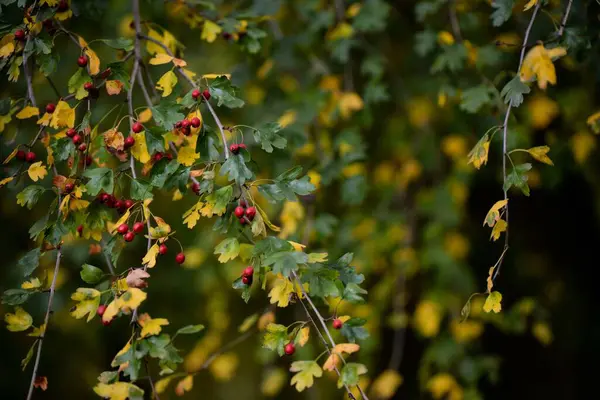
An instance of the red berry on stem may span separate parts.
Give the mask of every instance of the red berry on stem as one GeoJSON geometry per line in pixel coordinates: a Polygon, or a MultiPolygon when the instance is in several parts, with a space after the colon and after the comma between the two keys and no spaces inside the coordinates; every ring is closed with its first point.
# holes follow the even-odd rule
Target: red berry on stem
{"type": "Polygon", "coordinates": [[[86,166],[90,166],[92,163],[92,157],[88,155],[85,160],[86,166]]]}
{"type": "Polygon", "coordinates": [[[66,133],[66,136],[70,138],[72,138],[76,135],[77,131],[73,128],[69,128],[66,133]]]}
{"type": "Polygon", "coordinates": [[[191,187],[192,191],[197,194],[199,194],[200,190],[200,186],[199,183],[195,182],[194,182],[191,187]]]}
{"type": "Polygon", "coordinates": [[[239,201],[239,205],[242,207],[247,207],[247,203],[245,199],[240,199],[239,201]]]}
{"type": "Polygon", "coordinates": [[[139,122],[135,122],[132,126],[132,131],[136,133],[139,133],[143,131],[144,129],[143,125],[139,122]]]}
{"type": "Polygon", "coordinates": [[[284,348],[284,350],[286,355],[293,355],[295,352],[295,348],[294,344],[290,342],[291,343],[286,344],[284,348]]]}
{"type": "Polygon", "coordinates": [[[133,231],[137,234],[141,234],[144,230],[144,223],[140,222],[136,222],[133,226],[133,231]]]}
{"type": "Polygon", "coordinates": [[[50,103],[46,105],[45,109],[48,114],[53,114],[56,108],[55,104],[51,103],[50,103]]]}
{"type": "Polygon", "coordinates": [[[79,145],[78,150],[81,152],[85,152],[87,148],[87,145],[84,143],[83,143],[79,145]]]}
{"type": "Polygon", "coordinates": [[[165,155],[168,160],[171,161],[173,159],[173,155],[170,153],[166,153],[165,155]]]}
{"type": "Polygon", "coordinates": [[[185,260],[185,256],[183,252],[181,252],[176,255],[175,260],[178,264],[183,264],[185,260]]]}
{"type": "Polygon", "coordinates": [[[83,225],[79,225],[76,229],[77,229],[78,235],[81,236],[84,228],[83,225]]]}
{"type": "Polygon", "coordinates": [[[35,153],[30,151],[31,152],[27,152],[25,156],[25,160],[30,163],[32,163],[34,162],[36,158],[36,154],[35,153]]]}
{"type": "Polygon", "coordinates": [[[334,319],[332,324],[334,329],[338,330],[342,328],[343,322],[339,319],[335,318],[337,319],[334,319]]]}
{"type": "Polygon", "coordinates": [[[125,148],[129,148],[133,146],[135,144],[135,140],[134,137],[130,136],[128,136],[124,141],[124,146],[125,148]]]}
{"type": "Polygon", "coordinates": [[[120,227],[117,228],[117,232],[122,235],[125,235],[129,230],[128,224],[124,223],[118,226],[120,227]]]}
{"type": "Polygon", "coordinates": [[[75,134],[72,138],[73,143],[76,145],[81,144],[83,140],[82,136],[78,134],[75,134]]]}
{"type": "Polygon", "coordinates": [[[58,5],[57,11],[62,12],[68,10],[69,6],[67,0],[60,0],[59,4],[58,5]]]}
{"type": "Polygon", "coordinates": [[[234,144],[230,145],[230,151],[234,154],[238,154],[239,150],[239,145],[237,144],[234,144]]]}
{"type": "Polygon", "coordinates": [[[77,62],[78,66],[84,68],[82,67],[86,67],[88,63],[88,59],[86,56],[82,55],[83,56],[78,57],[77,62]]]}
{"type": "Polygon", "coordinates": [[[101,74],[100,76],[103,80],[104,79],[111,75],[112,72],[110,68],[105,69],[101,74]]]}
{"type": "Polygon", "coordinates": [[[25,160],[26,154],[23,150],[18,150],[16,154],[16,158],[20,160],[25,160]]]}
{"type": "Polygon", "coordinates": [[[161,244],[159,247],[159,254],[164,255],[167,253],[168,249],[168,248],[165,244],[161,244]]]}
{"type": "Polygon", "coordinates": [[[197,117],[193,117],[191,120],[191,126],[195,128],[201,127],[200,126],[201,122],[199,118],[197,117]]]}
{"type": "Polygon", "coordinates": [[[119,200],[115,200],[113,206],[113,207],[119,209],[117,208],[122,208],[124,204],[123,205],[123,201],[119,200]]]}
{"type": "Polygon", "coordinates": [[[185,126],[187,127],[182,127],[181,129],[182,133],[186,136],[189,136],[191,133],[191,127],[189,126],[185,126]]]}
{"type": "Polygon", "coordinates": [[[250,207],[245,210],[245,213],[249,220],[253,220],[256,214],[256,208],[254,207],[250,207]]]}
{"type": "Polygon", "coordinates": [[[196,100],[200,97],[201,93],[198,89],[194,89],[192,92],[192,97],[196,100]]]}
{"type": "Polygon", "coordinates": [[[125,200],[124,205],[126,209],[127,209],[131,208],[134,204],[134,201],[130,199],[126,199],[128,200],[125,200]]]}
{"type": "Polygon", "coordinates": [[[254,273],[254,268],[251,266],[249,266],[245,268],[243,272],[243,276],[245,276],[252,277],[254,273]]]}
{"type": "Polygon", "coordinates": [[[247,276],[243,276],[242,279],[242,283],[245,285],[250,285],[251,283],[251,278],[247,276]]]}
{"type": "Polygon", "coordinates": [[[203,97],[207,100],[209,100],[211,97],[210,91],[207,89],[205,89],[202,93],[203,97]]]}
{"type": "Polygon", "coordinates": [[[101,305],[99,305],[97,309],[97,314],[100,316],[102,316],[106,310],[107,308],[107,306],[103,304],[101,305]]]}
{"type": "Polygon", "coordinates": [[[243,218],[239,218],[239,221],[241,225],[245,225],[247,222],[246,218],[242,217],[243,218]]]}
{"type": "Polygon", "coordinates": [[[163,157],[163,153],[159,152],[157,152],[154,156],[154,161],[156,162],[160,161],[163,157]]]}
{"type": "Polygon", "coordinates": [[[94,88],[94,86],[92,82],[88,82],[84,83],[84,89],[87,91],[93,90],[94,88]]]}
{"type": "Polygon", "coordinates": [[[66,183],[64,189],[65,193],[71,193],[74,189],[74,184],[72,183],[66,183]]]}
{"type": "Polygon", "coordinates": [[[242,218],[244,215],[245,209],[243,207],[239,206],[235,208],[234,213],[237,218],[242,218]]]}
{"type": "Polygon", "coordinates": [[[18,29],[14,34],[16,40],[20,41],[24,41],[26,36],[25,31],[21,29],[18,29]]]}
{"type": "Polygon", "coordinates": [[[182,121],[181,122],[181,127],[184,129],[189,128],[191,124],[191,121],[186,119],[182,121]]]}
{"type": "Polygon", "coordinates": [[[178,129],[180,129],[182,127],[182,123],[181,121],[177,121],[175,124],[175,128],[178,129]]]}
{"type": "Polygon", "coordinates": [[[124,235],[124,239],[126,242],[130,242],[134,240],[135,236],[135,235],[131,230],[124,235]]]}

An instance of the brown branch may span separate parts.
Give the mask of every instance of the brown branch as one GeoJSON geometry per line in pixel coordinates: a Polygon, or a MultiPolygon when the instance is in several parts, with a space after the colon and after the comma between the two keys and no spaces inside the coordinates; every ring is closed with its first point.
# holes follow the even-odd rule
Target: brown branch
{"type": "Polygon", "coordinates": [[[571,9],[572,4],[574,0],[569,0],[569,1],[561,22],[558,34],[559,37],[562,37],[571,9]]]}

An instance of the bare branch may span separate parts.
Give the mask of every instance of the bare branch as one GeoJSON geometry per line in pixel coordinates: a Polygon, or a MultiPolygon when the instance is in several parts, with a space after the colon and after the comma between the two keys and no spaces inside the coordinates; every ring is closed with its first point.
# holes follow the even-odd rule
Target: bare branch
{"type": "Polygon", "coordinates": [[[570,13],[573,0],[569,0],[568,4],[562,19],[558,33],[559,38],[560,37],[564,34],[564,30],[570,13]]]}

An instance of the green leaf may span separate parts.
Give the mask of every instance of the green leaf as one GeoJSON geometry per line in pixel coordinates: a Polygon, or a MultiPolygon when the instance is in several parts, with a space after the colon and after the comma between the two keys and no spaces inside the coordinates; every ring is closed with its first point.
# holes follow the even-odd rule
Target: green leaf
{"type": "Polygon", "coordinates": [[[135,179],[131,179],[130,194],[131,199],[136,200],[144,200],[153,198],[152,189],[154,188],[149,183],[135,179]]]}
{"type": "Polygon", "coordinates": [[[269,201],[274,203],[284,200],[296,201],[297,199],[296,195],[307,195],[315,190],[315,186],[310,182],[309,176],[305,176],[300,179],[296,179],[302,171],[302,167],[296,167],[282,174],[275,178],[275,183],[271,184],[266,184],[259,186],[259,190],[269,201]]]}
{"type": "Polygon", "coordinates": [[[462,44],[456,44],[444,47],[442,53],[437,56],[431,67],[431,73],[437,73],[446,70],[453,72],[457,72],[463,68],[468,55],[466,47],[462,44]]]}
{"type": "Polygon", "coordinates": [[[67,137],[64,137],[57,140],[51,142],[50,146],[52,150],[55,161],[59,162],[68,160],[75,152],[75,146],[71,138],[67,137]]]}
{"type": "Polygon", "coordinates": [[[90,82],[93,80],[88,76],[87,71],[83,68],[78,68],[76,72],[72,75],[68,82],[68,90],[70,94],[75,93],[76,99],[80,100],[88,96],[88,92],[84,89],[84,85],[86,82],[90,82]]]}
{"type": "MultiPolygon", "coordinates": [[[[130,89],[129,83],[130,77],[129,73],[129,69],[125,67],[125,62],[115,62],[107,65],[107,69],[110,69],[111,73],[107,79],[112,80],[117,80],[123,83],[124,87],[127,91],[130,89]]],[[[154,118],[154,112],[153,115],[154,118]]]]}
{"type": "Polygon", "coordinates": [[[261,148],[270,154],[275,146],[275,148],[284,149],[287,144],[287,140],[277,133],[281,130],[281,126],[277,123],[268,123],[257,129],[253,130],[253,135],[256,142],[261,144],[261,148]]]}
{"type": "Polygon", "coordinates": [[[464,90],[461,95],[461,102],[459,107],[460,109],[470,113],[476,113],[482,107],[487,104],[491,101],[490,90],[489,86],[483,84],[464,90]]]}
{"type": "Polygon", "coordinates": [[[440,8],[445,2],[444,0],[430,0],[426,1],[424,0],[419,2],[415,6],[415,13],[417,21],[424,22],[427,17],[436,13],[437,13],[440,8]]]}
{"type": "MultiPolygon", "coordinates": [[[[354,18],[352,26],[359,31],[367,33],[368,32],[378,32],[384,30],[386,26],[386,21],[389,15],[390,10],[390,6],[382,0],[370,0],[361,4],[360,12],[354,18]]],[[[443,0],[438,0],[436,1],[440,2],[443,0]]]]}
{"type": "Polygon", "coordinates": [[[349,205],[357,205],[363,202],[366,195],[368,189],[366,176],[362,175],[356,175],[344,180],[342,184],[342,203],[349,205]]]}
{"type": "Polygon", "coordinates": [[[220,254],[217,260],[221,263],[225,263],[236,258],[239,254],[240,246],[238,240],[235,238],[227,238],[222,241],[215,247],[214,254],[220,254]]]}
{"type": "Polygon", "coordinates": [[[289,252],[293,251],[293,246],[287,241],[273,236],[269,236],[256,243],[253,249],[252,253],[253,257],[268,256],[278,252],[284,251],[289,252]]]}
{"type": "Polygon", "coordinates": [[[179,167],[179,162],[175,159],[170,161],[165,158],[153,165],[150,175],[150,185],[158,188],[162,188],[165,184],[167,180],[179,167]]]}
{"type": "Polygon", "coordinates": [[[127,38],[119,37],[120,38],[112,39],[100,39],[98,40],[104,43],[110,47],[115,49],[119,49],[127,51],[131,51],[134,47],[133,42],[132,40],[127,38]]]}
{"type": "Polygon", "coordinates": [[[41,71],[45,76],[49,76],[57,70],[60,59],[60,54],[56,53],[44,54],[39,55],[36,57],[36,61],[41,71]]]}
{"type": "Polygon", "coordinates": [[[34,294],[35,292],[23,289],[8,289],[3,293],[2,298],[2,304],[5,304],[13,306],[23,304],[28,300],[30,296],[34,294]]]}
{"type": "Polygon", "coordinates": [[[17,204],[23,206],[27,206],[27,208],[31,210],[38,201],[41,196],[45,190],[42,186],[36,185],[32,185],[27,187],[16,196],[17,200],[17,204]]]}
{"type": "Polygon", "coordinates": [[[291,379],[291,385],[295,385],[298,392],[302,392],[304,389],[312,387],[314,383],[314,377],[318,378],[322,376],[323,371],[316,361],[296,361],[291,364],[290,369],[291,372],[297,372],[291,379]]]}
{"type": "Polygon", "coordinates": [[[321,264],[310,264],[308,269],[302,274],[302,282],[309,282],[310,291],[310,295],[320,297],[324,299],[326,297],[340,297],[341,292],[336,283],[336,281],[339,277],[339,272],[334,269],[325,266],[321,264]]]}
{"type": "Polygon", "coordinates": [[[45,214],[42,218],[34,223],[29,230],[30,239],[37,240],[38,236],[48,227],[49,214],[45,214]]]}
{"type": "MultiPolygon", "coordinates": [[[[349,283],[344,290],[342,298],[352,303],[364,303],[365,301],[361,295],[366,295],[367,291],[358,286],[356,283],[349,283]]],[[[311,290],[312,292],[312,287],[311,290]]]]}
{"type": "Polygon", "coordinates": [[[42,253],[40,248],[36,248],[28,252],[19,260],[17,264],[21,271],[24,277],[28,277],[36,270],[39,265],[39,261],[42,253]]]}
{"type": "Polygon", "coordinates": [[[244,158],[242,154],[236,154],[238,155],[231,154],[228,160],[223,163],[220,171],[220,175],[224,175],[227,174],[228,180],[232,181],[235,180],[238,185],[242,185],[248,180],[252,179],[253,175],[252,171],[247,167],[244,161],[244,158]]]}
{"type": "Polygon", "coordinates": [[[512,13],[512,9],[514,5],[514,0],[493,0],[491,5],[494,10],[490,16],[493,26],[498,27],[504,24],[511,17],[512,13]]]}
{"type": "Polygon", "coordinates": [[[80,271],[80,275],[83,281],[89,284],[95,284],[101,280],[104,274],[101,269],[89,264],[82,264],[82,270],[80,271]]]}
{"type": "Polygon", "coordinates": [[[239,108],[244,105],[244,101],[238,98],[236,95],[236,93],[240,89],[230,83],[232,82],[224,76],[220,76],[212,81],[209,87],[211,98],[216,100],[219,107],[223,105],[229,108],[239,108]]]}
{"type": "Polygon", "coordinates": [[[273,265],[272,269],[275,274],[280,273],[286,277],[290,277],[293,271],[298,271],[298,264],[303,264],[308,262],[308,257],[306,253],[293,251],[292,252],[286,251],[275,253],[265,258],[262,265],[268,266],[273,265]]]}
{"type": "Polygon", "coordinates": [[[205,329],[204,325],[198,324],[196,325],[188,325],[177,330],[176,335],[181,334],[194,334],[199,332],[205,329]]]}
{"type": "Polygon", "coordinates": [[[524,96],[522,95],[530,93],[531,90],[529,86],[522,82],[519,76],[517,75],[507,83],[504,87],[501,92],[501,96],[503,97],[506,104],[510,104],[514,107],[518,107],[522,104],[524,96]]]}
{"type": "Polygon", "coordinates": [[[115,268],[117,267],[120,254],[124,246],[124,242],[117,237],[119,235],[114,235],[116,236],[112,236],[104,246],[102,246],[102,251],[105,256],[109,257],[113,264],[115,268]]]}
{"type": "Polygon", "coordinates": [[[341,334],[347,338],[349,342],[353,343],[359,340],[363,340],[369,337],[367,330],[363,326],[366,322],[366,320],[361,318],[351,318],[343,324],[341,330],[341,334]]]}
{"type": "Polygon", "coordinates": [[[35,37],[33,40],[36,55],[40,55],[42,54],[47,55],[51,53],[52,49],[52,43],[47,39],[39,37],[35,37]]]}
{"type": "Polygon", "coordinates": [[[184,119],[185,115],[180,112],[181,106],[175,102],[171,100],[162,100],[159,104],[151,108],[153,117],[158,125],[168,131],[173,130],[175,123],[184,119]]]}
{"type": "Polygon", "coordinates": [[[503,186],[503,190],[507,191],[513,186],[514,186],[520,189],[524,195],[529,196],[530,194],[530,190],[528,184],[527,185],[528,177],[524,174],[532,168],[532,164],[528,163],[524,163],[515,166],[509,175],[507,175],[506,180],[503,186]]]}
{"type": "Polygon", "coordinates": [[[339,389],[345,385],[349,386],[353,386],[358,385],[359,381],[359,376],[367,373],[368,371],[366,366],[362,364],[358,363],[347,363],[340,372],[340,376],[337,385],[339,389]]]}
{"type": "Polygon", "coordinates": [[[33,344],[30,347],[24,359],[22,359],[21,364],[22,371],[25,371],[26,368],[33,356],[35,348],[39,344],[39,340],[35,340],[33,344]]]}
{"type": "Polygon", "coordinates": [[[126,366],[122,371],[125,376],[129,376],[132,382],[138,379],[141,366],[141,359],[137,357],[136,352],[136,342],[134,342],[126,352],[116,357],[111,364],[112,367],[116,367],[125,364],[126,366]]]}
{"type": "Polygon", "coordinates": [[[151,127],[145,130],[145,136],[147,148],[149,154],[153,154],[157,152],[163,152],[165,151],[163,134],[166,133],[164,130],[159,127],[151,127]]]}
{"type": "Polygon", "coordinates": [[[96,196],[101,190],[109,194],[112,194],[114,187],[114,179],[113,170],[109,168],[95,168],[93,169],[89,169],[84,172],[83,176],[90,179],[86,185],[87,193],[92,196],[96,196]]]}
{"type": "Polygon", "coordinates": [[[263,338],[263,347],[277,352],[281,357],[284,353],[284,346],[289,342],[287,328],[283,325],[271,323],[266,327],[266,332],[263,338]]]}

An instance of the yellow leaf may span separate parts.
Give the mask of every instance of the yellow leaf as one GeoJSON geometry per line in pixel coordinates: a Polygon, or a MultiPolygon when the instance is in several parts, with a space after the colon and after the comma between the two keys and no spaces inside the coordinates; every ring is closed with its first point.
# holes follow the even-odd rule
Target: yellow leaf
{"type": "Polygon", "coordinates": [[[296,343],[302,347],[308,342],[310,335],[310,327],[306,326],[306,327],[301,328],[296,338],[296,343]]]}
{"type": "Polygon", "coordinates": [[[13,177],[8,177],[6,178],[5,178],[1,180],[0,181],[0,187],[1,187],[12,181],[15,178],[13,177]]]}
{"type": "Polygon", "coordinates": [[[201,39],[211,43],[216,39],[218,34],[220,34],[222,30],[221,26],[209,20],[205,20],[203,26],[201,35],[201,39]]]}
{"type": "Polygon", "coordinates": [[[47,174],[48,173],[45,166],[43,166],[41,161],[39,161],[32,164],[31,165],[28,170],[28,174],[31,179],[35,182],[39,180],[39,179],[43,179],[47,174]]]}
{"type": "Polygon", "coordinates": [[[484,327],[482,323],[478,321],[472,319],[468,319],[461,322],[460,320],[454,319],[451,324],[450,327],[451,332],[455,340],[459,343],[467,343],[472,341],[478,338],[482,334],[484,327]]]}
{"type": "Polygon", "coordinates": [[[3,164],[6,164],[10,162],[16,155],[19,149],[18,147],[15,147],[13,150],[6,158],[3,162],[3,164]]]}
{"type": "MultiPolygon", "coordinates": [[[[75,119],[75,109],[72,109],[66,101],[59,101],[53,114],[51,114],[50,126],[53,128],[58,129],[65,127],[70,128],[74,127],[75,119]]],[[[38,125],[40,122],[38,120],[38,125]]]]}
{"type": "Polygon", "coordinates": [[[551,149],[547,146],[539,146],[528,149],[527,152],[535,159],[543,163],[550,165],[554,165],[552,161],[548,156],[547,154],[550,150],[551,149]]]}
{"type": "Polygon", "coordinates": [[[110,302],[105,310],[104,314],[102,316],[102,321],[104,322],[108,322],[110,321],[118,314],[119,310],[119,300],[120,299],[116,298],[110,302]]]}
{"type": "Polygon", "coordinates": [[[33,337],[39,337],[43,336],[46,330],[46,324],[43,324],[38,328],[34,326],[32,332],[28,333],[28,335],[26,336],[33,337]]]}
{"type": "Polygon", "coordinates": [[[38,125],[48,126],[50,123],[52,119],[52,114],[44,113],[44,114],[37,122],[38,125]]]}
{"type": "Polygon", "coordinates": [[[80,319],[88,315],[87,322],[91,321],[95,315],[101,299],[101,292],[95,289],[89,288],[79,288],[71,295],[71,299],[78,302],[70,313],[74,318],[80,319]]]}
{"type": "Polygon", "coordinates": [[[289,305],[290,295],[294,291],[294,287],[292,283],[289,279],[285,278],[280,274],[278,274],[278,278],[268,295],[271,304],[277,303],[277,307],[286,307],[289,305]]]}
{"type": "Polygon", "coordinates": [[[327,370],[332,371],[340,364],[343,357],[343,353],[351,354],[358,351],[360,349],[360,345],[353,343],[342,343],[337,345],[332,349],[331,353],[323,365],[323,370],[327,370]]]}
{"type": "Polygon", "coordinates": [[[29,118],[33,116],[39,116],[39,111],[38,107],[26,106],[20,112],[16,114],[16,118],[19,119],[24,119],[29,118]]]}
{"type": "Polygon", "coordinates": [[[110,233],[114,235],[117,231],[117,228],[121,225],[127,222],[130,216],[130,210],[128,209],[119,219],[114,225],[112,229],[110,229],[110,233]]]}
{"type": "Polygon", "coordinates": [[[151,120],[152,116],[152,112],[150,108],[145,108],[138,116],[138,121],[141,123],[145,123],[151,120]]]}
{"type": "Polygon", "coordinates": [[[278,120],[277,122],[281,125],[282,129],[292,124],[296,121],[297,115],[296,111],[294,110],[287,110],[278,120]]]}
{"type": "Polygon", "coordinates": [[[183,67],[187,66],[187,62],[185,60],[177,58],[173,58],[172,63],[178,67],[183,67]]]}
{"type": "Polygon", "coordinates": [[[293,247],[295,251],[303,251],[303,249],[307,246],[293,241],[288,241],[293,247]]]}
{"type": "Polygon", "coordinates": [[[270,324],[275,322],[275,315],[273,311],[268,311],[260,316],[257,325],[259,330],[262,331],[270,324]]]}
{"type": "MultiPolygon", "coordinates": [[[[161,46],[149,40],[147,41],[146,42],[146,47],[147,51],[151,54],[164,53],[166,53],[164,48],[161,46]]],[[[148,36],[164,44],[163,40],[163,36],[155,30],[150,28],[149,30],[148,28],[148,36]]]]}
{"type": "Polygon", "coordinates": [[[193,375],[187,375],[187,376],[178,382],[176,388],[175,387],[175,392],[178,396],[182,396],[185,392],[191,391],[191,390],[193,386],[193,375]]]}
{"type": "Polygon", "coordinates": [[[525,5],[523,10],[526,11],[530,9],[537,4],[539,0],[529,0],[527,4],[525,5]]]}
{"type": "Polygon", "coordinates": [[[343,119],[347,119],[353,112],[361,110],[364,106],[363,101],[357,93],[353,92],[345,92],[347,93],[342,93],[338,101],[338,105],[341,115],[343,119]]]}
{"type": "Polygon", "coordinates": [[[165,53],[157,53],[153,58],[148,61],[152,65],[160,65],[168,63],[172,61],[173,57],[165,53]]]}
{"type": "Polygon", "coordinates": [[[156,264],[156,260],[159,250],[159,246],[156,242],[148,251],[142,260],[142,264],[147,266],[149,268],[153,268],[156,264]]]}
{"type": "Polygon", "coordinates": [[[122,90],[124,86],[123,82],[122,82],[118,80],[108,80],[105,85],[106,89],[108,95],[119,95],[122,90]]]}
{"type": "Polygon", "coordinates": [[[145,136],[145,132],[141,132],[139,133],[130,133],[130,135],[134,137],[135,141],[134,145],[131,148],[131,154],[139,161],[143,164],[147,163],[151,157],[148,151],[145,136]]]}
{"type": "Polygon", "coordinates": [[[491,293],[493,286],[493,273],[495,269],[495,266],[494,266],[489,269],[489,271],[487,281],[487,293],[491,293]]]}
{"type": "Polygon", "coordinates": [[[18,332],[27,330],[32,324],[32,318],[24,309],[20,307],[15,307],[15,313],[6,313],[4,319],[7,324],[7,329],[12,332],[18,332]]]}
{"type": "Polygon", "coordinates": [[[436,302],[429,300],[423,300],[418,304],[414,314],[414,324],[417,330],[425,337],[435,337],[439,331],[440,324],[442,316],[442,311],[440,305],[436,302]]]}
{"type": "Polygon", "coordinates": [[[100,71],[100,60],[96,54],[92,49],[88,48],[86,48],[84,52],[87,56],[89,60],[88,64],[90,73],[90,75],[97,75],[100,71]]]}
{"type": "Polygon", "coordinates": [[[447,45],[447,46],[451,45],[455,43],[455,40],[453,36],[450,32],[446,31],[439,31],[437,37],[438,43],[442,45],[447,45]]]}
{"type": "Polygon", "coordinates": [[[296,232],[298,228],[299,222],[304,218],[305,212],[303,206],[297,201],[286,201],[283,206],[283,208],[280,217],[282,228],[279,237],[283,238],[287,238],[296,232]]]}
{"type": "Polygon", "coordinates": [[[124,137],[122,133],[118,132],[116,128],[112,128],[102,134],[104,141],[105,145],[113,149],[120,151],[124,150],[124,137]]]}
{"type": "Polygon", "coordinates": [[[140,335],[140,338],[144,338],[148,336],[157,335],[161,332],[163,326],[169,325],[169,321],[164,318],[152,318],[147,314],[143,314],[139,317],[138,322],[142,328],[140,335]]]}
{"type": "Polygon", "coordinates": [[[192,229],[197,223],[200,217],[200,208],[201,210],[203,204],[202,201],[198,201],[190,210],[186,211],[183,215],[183,223],[187,225],[188,229],[192,229]]]}
{"type": "Polygon", "coordinates": [[[539,342],[545,346],[550,345],[553,340],[553,335],[551,330],[549,326],[544,322],[535,322],[532,327],[532,332],[534,336],[538,339],[539,342]]]}
{"type": "Polygon", "coordinates": [[[99,396],[106,399],[113,400],[125,400],[129,398],[142,398],[144,393],[142,389],[131,383],[125,382],[116,382],[111,384],[99,383],[94,388],[94,392],[99,396]]]}
{"type": "Polygon", "coordinates": [[[322,263],[327,262],[328,257],[328,253],[312,253],[308,254],[308,262],[311,263],[322,263]]]}
{"type": "Polygon", "coordinates": [[[447,373],[438,373],[427,382],[427,389],[431,394],[434,399],[439,400],[443,399],[446,400],[463,400],[463,390],[453,377],[447,373]]]}
{"type": "Polygon", "coordinates": [[[157,89],[163,92],[161,97],[166,97],[170,95],[178,81],[176,74],[172,71],[168,71],[160,78],[156,85],[157,89]]]}
{"type": "Polygon", "coordinates": [[[89,201],[75,198],[72,198],[69,206],[71,211],[79,211],[84,209],[88,207],[90,203],[89,201]]]}
{"type": "Polygon", "coordinates": [[[594,137],[590,134],[584,131],[578,132],[571,138],[571,146],[575,160],[580,164],[584,163],[589,157],[591,153],[596,147],[596,141],[594,137]]]}
{"type": "Polygon", "coordinates": [[[202,75],[202,79],[215,79],[221,76],[225,76],[227,79],[231,79],[231,74],[226,74],[220,73],[222,74],[204,74],[202,75]]]}
{"type": "Polygon", "coordinates": [[[151,237],[151,238],[156,239],[161,238],[167,236],[171,233],[171,228],[162,218],[155,216],[153,216],[154,219],[157,225],[156,227],[151,227],[149,232],[151,237]]]}
{"type": "Polygon", "coordinates": [[[170,383],[177,376],[168,376],[166,377],[161,379],[156,382],[155,383],[155,389],[158,394],[160,394],[164,392],[170,383]]]}
{"type": "Polygon", "coordinates": [[[261,392],[264,396],[269,397],[275,397],[283,388],[285,384],[287,379],[287,375],[284,370],[280,368],[270,369],[264,374],[263,380],[261,384],[261,392]]]}
{"type": "Polygon", "coordinates": [[[261,216],[263,221],[268,228],[275,232],[279,232],[281,229],[270,221],[265,211],[257,204],[255,204],[255,205],[261,216]]]}
{"type": "Polygon", "coordinates": [[[291,385],[295,385],[298,392],[302,392],[304,389],[309,388],[314,384],[314,377],[321,377],[323,373],[322,369],[319,366],[315,361],[296,361],[291,364],[290,371],[293,372],[298,372],[291,378],[291,385]]]}
{"type": "Polygon", "coordinates": [[[353,33],[353,28],[348,22],[342,22],[327,34],[327,40],[333,41],[350,37],[353,33]]]}
{"type": "Polygon", "coordinates": [[[127,309],[133,310],[138,308],[141,303],[146,299],[147,295],[145,292],[140,289],[136,288],[129,288],[124,294],[119,297],[120,303],[120,307],[121,311],[127,311],[127,309]]]}
{"type": "Polygon", "coordinates": [[[14,52],[15,46],[14,48],[14,44],[12,41],[2,45],[0,48],[0,58],[10,57],[9,56],[14,52]]]}
{"type": "Polygon", "coordinates": [[[398,372],[394,370],[389,369],[384,371],[377,377],[373,383],[370,388],[370,392],[375,398],[384,400],[392,398],[395,393],[400,385],[402,384],[403,380],[402,376],[398,372]]]}
{"type": "Polygon", "coordinates": [[[494,241],[498,240],[502,232],[505,232],[507,228],[507,223],[504,219],[499,219],[494,226],[491,233],[491,237],[494,241]]]}
{"type": "Polygon", "coordinates": [[[473,163],[474,167],[478,169],[483,165],[487,164],[490,143],[488,135],[486,133],[478,142],[468,154],[468,159],[469,157],[468,163],[473,163]]]}
{"type": "Polygon", "coordinates": [[[490,227],[493,227],[495,224],[500,218],[500,210],[507,205],[508,200],[501,200],[496,202],[488,212],[485,218],[483,225],[485,226],[486,224],[490,227]]]}
{"type": "Polygon", "coordinates": [[[501,293],[497,291],[493,291],[487,297],[483,306],[483,310],[487,313],[491,312],[489,311],[494,311],[494,313],[499,313],[501,310],[501,303],[502,297],[501,293]]]}
{"type": "Polygon", "coordinates": [[[39,278],[32,278],[31,280],[23,282],[21,285],[21,288],[24,289],[33,289],[41,287],[42,284],[39,278]]]}
{"type": "Polygon", "coordinates": [[[195,148],[190,146],[186,146],[181,148],[180,149],[178,153],[177,160],[177,161],[186,166],[192,166],[194,163],[200,156],[197,152],[196,154],[195,148]]]}
{"type": "Polygon", "coordinates": [[[217,381],[228,381],[232,379],[235,375],[236,370],[239,364],[239,359],[237,355],[233,352],[229,352],[218,356],[209,366],[210,371],[217,381]]]}
{"type": "Polygon", "coordinates": [[[556,73],[553,60],[566,55],[566,48],[558,47],[551,49],[547,49],[541,44],[533,47],[527,54],[524,59],[522,67],[520,71],[520,79],[524,82],[529,82],[537,79],[539,89],[546,89],[548,83],[552,84],[556,84],[556,73]]]}

